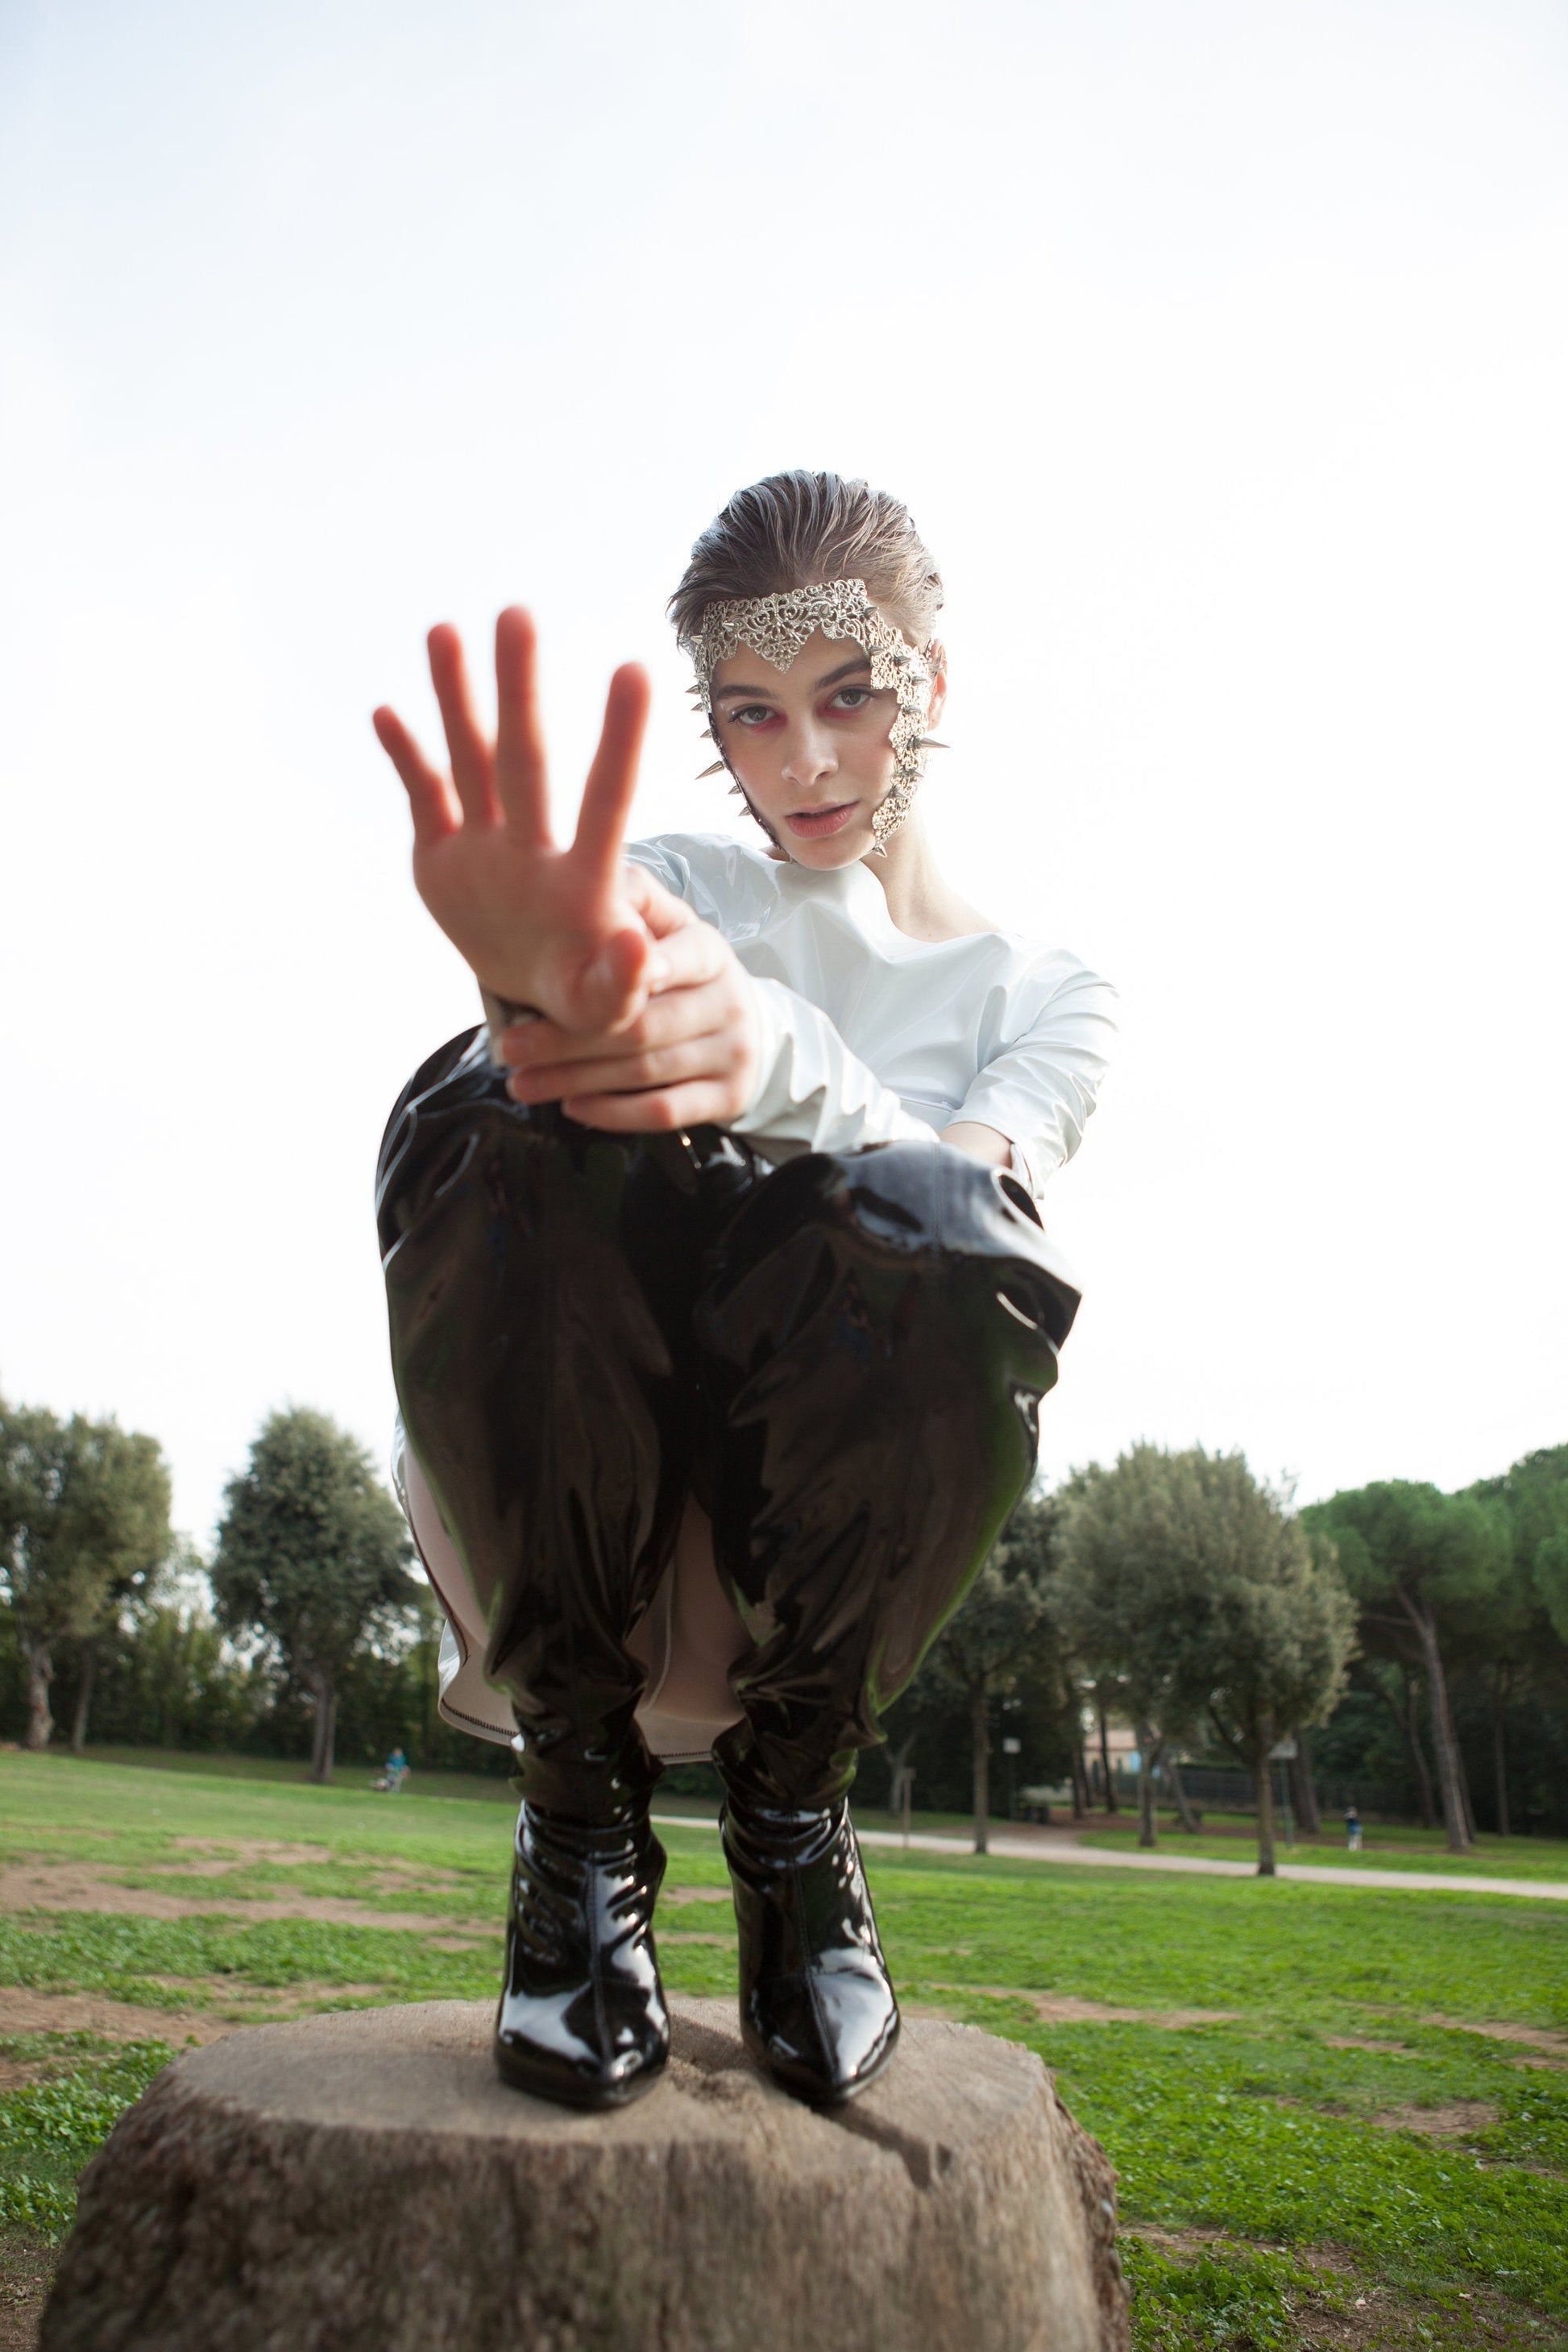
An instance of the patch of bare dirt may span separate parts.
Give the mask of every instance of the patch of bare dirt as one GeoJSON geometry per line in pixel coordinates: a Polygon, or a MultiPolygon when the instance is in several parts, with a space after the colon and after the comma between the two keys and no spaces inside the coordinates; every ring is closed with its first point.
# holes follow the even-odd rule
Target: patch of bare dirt
{"type": "Polygon", "coordinates": [[[734,1948],[734,1938],[730,1936],[695,1931],[667,1930],[658,1933],[658,1943],[666,1946],[706,1946],[728,1950],[734,1948]]]}
{"type": "Polygon", "coordinates": [[[217,1840],[178,1835],[171,1841],[174,1850],[216,1857],[226,1868],[245,1862],[263,1862],[280,1867],[308,1866],[330,1863],[333,1858],[331,1849],[318,1843],[263,1839],[217,1840]]]}
{"type": "Polygon", "coordinates": [[[1480,2100],[1458,2100],[1432,2106],[1410,2105],[1384,2110],[1363,2117],[1375,2127],[1389,2130],[1408,2130],[1440,2141],[1459,2142],[1471,2138],[1477,2132],[1495,2126],[1500,2120],[1500,2110],[1494,2102],[1480,2100]]]}
{"type": "Polygon", "coordinates": [[[177,1896],[152,1889],[127,1886],[77,1864],[18,1865],[0,1870],[0,1910],[88,1911],[174,1919],[218,1916],[251,1921],[286,1918],[428,1934],[472,1932],[470,1923],[421,1913],[382,1911],[352,1898],[289,1895],[252,1898],[231,1893],[225,1900],[177,1896]]]}
{"type": "Polygon", "coordinates": [[[679,1905],[693,1903],[731,1904],[733,1897],[729,1887],[696,1886],[673,1886],[663,1888],[659,1897],[659,1902],[679,1905]]]}
{"type": "Polygon", "coordinates": [[[1568,2062],[1568,2031],[1531,2027],[1506,2021],[1464,2020],[1438,2014],[1423,2017],[1419,2022],[1426,2026],[1464,2032],[1542,2051],[1568,2062]]]}
{"type": "Polygon", "coordinates": [[[100,1996],[48,1994],[11,1987],[0,1987],[0,2034],[86,2032],[114,2041],[161,2040],[178,2047],[190,2039],[211,2042],[234,2030],[234,2026],[205,2012],[177,2009],[162,2010],[110,2000],[100,1996]]]}
{"type": "Polygon", "coordinates": [[[49,2071],[45,2062],[20,2062],[0,2057],[0,2094],[20,2089],[43,2078],[49,2071]]]}
{"type": "Polygon", "coordinates": [[[0,2233],[0,2352],[35,2352],[43,2308],[47,2297],[58,2256],[58,2248],[16,2230],[0,2233]]]}
{"type": "Polygon", "coordinates": [[[937,1983],[933,1990],[952,1993],[978,1993],[989,1998],[1022,2000],[1033,2008],[1041,2021],[1050,2023],[1130,2022],[1173,2031],[1237,2021],[1238,2013],[1198,2009],[1183,2009],[1157,2011],[1119,2007],[1063,1995],[1054,1995],[1019,1987],[981,1986],[966,1987],[937,1983]]]}
{"type": "Polygon", "coordinates": [[[1325,2046],[1339,2049],[1356,2049],[1388,2054],[1408,2054],[1408,2045],[1399,2042],[1355,2035],[1329,2035],[1324,2037],[1325,2046]]]}

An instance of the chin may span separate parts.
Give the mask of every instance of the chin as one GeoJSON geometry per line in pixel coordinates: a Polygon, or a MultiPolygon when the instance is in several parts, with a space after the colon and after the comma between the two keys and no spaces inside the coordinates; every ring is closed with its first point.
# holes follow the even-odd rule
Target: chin
{"type": "Polygon", "coordinates": [[[868,827],[858,827],[846,834],[816,840],[798,840],[785,833],[782,838],[793,861],[820,870],[837,870],[863,859],[875,845],[875,837],[868,827]]]}

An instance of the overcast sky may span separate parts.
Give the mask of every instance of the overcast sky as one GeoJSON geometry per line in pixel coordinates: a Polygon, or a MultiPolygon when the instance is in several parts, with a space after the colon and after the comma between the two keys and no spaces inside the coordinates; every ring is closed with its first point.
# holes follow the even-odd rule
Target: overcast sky
{"type": "Polygon", "coordinates": [[[1462,1483],[1568,1434],[1563,971],[1568,599],[1568,16],[1529,0],[927,4],[430,0],[7,1],[0,13],[4,860],[1,875],[0,1386],[10,1398],[117,1414],[168,1448],[180,1523],[204,1538],[263,1412],[289,1399],[330,1410],[384,1454],[392,1409],[370,1192],[382,1118],[413,1062],[475,1017],[469,980],[413,896],[403,800],[367,724],[380,698],[426,722],[423,631],[449,616],[480,637],[510,598],[539,613],[561,801],[574,804],[609,669],[638,656],[658,685],[636,829],[732,829],[732,803],[710,781],[661,611],[694,535],[734,488],[791,463],[859,472],[907,499],[946,576],[953,691],[926,804],[956,885],[1000,921],[1075,949],[1121,986],[1126,1036],[1100,1114],[1048,1208],[1087,1296],[1043,1429],[1049,1472],[1145,1438],[1235,1447],[1310,1497],[1378,1475],[1462,1483]]]}

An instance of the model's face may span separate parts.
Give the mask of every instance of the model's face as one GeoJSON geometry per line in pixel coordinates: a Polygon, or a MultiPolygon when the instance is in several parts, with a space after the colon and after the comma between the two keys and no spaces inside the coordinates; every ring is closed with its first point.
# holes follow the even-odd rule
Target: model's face
{"type": "MultiPolygon", "coordinates": [[[[780,672],[745,646],[718,667],[711,688],[713,735],[751,801],[793,860],[821,870],[842,867],[866,856],[876,845],[870,819],[893,780],[894,755],[889,738],[899,707],[893,690],[873,688],[868,657],[854,641],[826,638],[819,630],[812,635],[786,672],[780,672]]],[[[934,723],[944,692],[940,678],[935,685],[929,723],[934,723]]]]}

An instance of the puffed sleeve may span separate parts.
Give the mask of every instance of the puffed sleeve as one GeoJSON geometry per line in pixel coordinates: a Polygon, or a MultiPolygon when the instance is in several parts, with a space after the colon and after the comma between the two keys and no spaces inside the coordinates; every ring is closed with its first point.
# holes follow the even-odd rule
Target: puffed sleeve
{"type": "MultiPolygon", "coordinates": [[[[931,1126],[906,1110],[899,1097],[846,1044],[830,1017],[805,997],[775,978],[748,974],[761,1032],[758,1078],[752,1103],[729,1127],[775,1161],[812,1150],[847,1153],[879,1142],[934,1139],[931,1126]]],[[[727,843],[679,835],[628,843],[625,853],[727,935],[742,939],[773,905],[773,885],[758,864],[727,843]]]]}
{"type": "Polygon", "coordinates": [[[954,1118],[987,1124],[1010,1139],[1020,1171],[1037,1198],[1047,1180],[1076,1152],[1095,1102],[1115,1034],[1116,991],[1109,983],[1068,953],[1045,955],[995,1013],[995,1041],[954,1118]]]}
{"type": "Polygon", "coordinates": [[[759,1082],[751,1105],[730,1127],[775,1160],[806,1150],[848,1153],[878,1143],[908,1140],[935,1141],[933,1128],[905,1109],[900,1098],[847,1046],[826,1013],[779,981],[749,976],[760,1023],[759,1082]]]}

